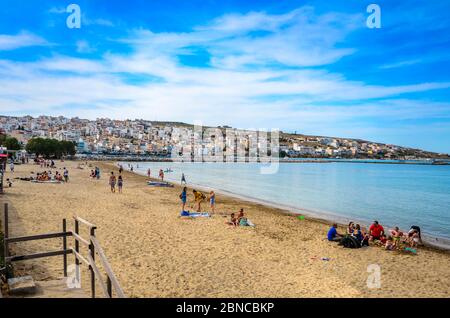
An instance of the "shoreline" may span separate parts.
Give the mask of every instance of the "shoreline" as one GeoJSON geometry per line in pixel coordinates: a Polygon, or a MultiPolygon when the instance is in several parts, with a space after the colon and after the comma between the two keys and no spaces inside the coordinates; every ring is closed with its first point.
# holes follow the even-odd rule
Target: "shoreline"
{"type": "MultiPolygon", "coordinates": [[[[361,224],[362,228],[368,229],[370,221],[355,218],[351,219],[345,216],[339,215],[329,212],[314,210],[305,208],[279,204],[273,202],[239,194],[229,191],[223,189],[206,186],[194,183],[189,183],[185,186],[189,188],[195,188],[204,192],[208,192],[212,190],[219,194],[247,202],[249,202],[278,210],[282,214],[298,216],[302,215],[306,216],[310,220],[330,225],[336,223],[341,227],[346,228],[350,221],[361,224]]],[[[450,239],[438,237],[434,237],[430,235],[422,233],[423,246],[428,248],[450,253],[450,239]],[[440,242],[436,244],[435,240],[440,240],[440,242]]],[[[145,172],[135,171],[126,171],[130,173],[147,178],[145,172]]],[[[165,180],[167,182],[180,189],[183,187],[175,181],[165,180]]],[[[384,224],[386,231],[394,226],[390,224],[384,224]]],[[[110,162],[108,163],[116,168],[119,162],[110,162]]],[[[151,180],[160,181],[159,178],[152,177],[151,180]]],[[[409,230],[401,230],[405,233],[409,230]]]]}
{"type": "MultiPolygon", "coordinates": [[[[345,163],[368,164],[381,164],[404,165],[416,165],[439,166],[450,166],[450,159],[435,158],[423,159],[413,159],[409,160],[397,159],[350,159],[322,158],[300,158],[284,159],[280,158],[278,162],[281,163],[345,163]]],[[[155,157],[144,157],[122,156],[111,156],[106,155],[102,156],[80,157],[73,159],[81,161],[116,162],[123,161],[130,162],[152,162],[171,163],[180,162],[171,158],[155,157]]],[[[248,158],[245,159],[247,160],[231,162],[234,163],[249,163],[248,158]]],[[[269,161],[257,161],[253,162],[262,164],[270,163],[270,159],[269,161]]],[[[203,161],[197,163],[216,163],[216,161],[203,161]]],[[[227,161],[223,162],[227,164],[227,161]]]]}

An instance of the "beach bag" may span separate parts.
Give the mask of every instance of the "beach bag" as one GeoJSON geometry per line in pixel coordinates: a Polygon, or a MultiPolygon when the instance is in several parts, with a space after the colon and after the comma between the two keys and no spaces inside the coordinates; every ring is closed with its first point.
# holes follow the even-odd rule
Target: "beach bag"
{"type": "Polygon", "coordinates": [[[342,245],[346,248],[360,248],[361,246],[360,242],[354,237],[352,236],[347,236],[342,239],[341,244],[342,245]]]}

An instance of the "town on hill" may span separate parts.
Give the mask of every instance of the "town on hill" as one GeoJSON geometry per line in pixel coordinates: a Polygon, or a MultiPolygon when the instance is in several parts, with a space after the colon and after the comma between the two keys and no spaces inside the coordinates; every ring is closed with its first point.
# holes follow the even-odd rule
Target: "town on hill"
{"type": "MultiPolygon", "coordinates": [[[[73,141],[76,145],[77,154],[129,155],[138,156],[168,156],[174,144],[172,136],[177,135],[190,134],[195,126],[179,122],[159,122],[140,119],[130,120],[116,120],[105,118],[93,120],[74,118],[43,116],[36,117],[26,116],[17,117],[0,115],[0,132],[15,138],[24,146],[33,138],[50,138],[62,141],[73,141]]],[[[279,132],[279,153],[281,158],[334,158],[357,159],[381,159],[404,160],[429,159],[450,159],[450,155],[437,153],[394,145],[349,138],[336,137],[316,136],[279,132]]],[[[202,152],[206,155],[215,151],[216,144],[203,141],[202,152]]],[[[224,134],[230,126],[222,126],[218,127],[202,127],[205,128],[219,128],[224,134]]],[[[240,130],[245,134],[252,134],[251,130],[240,130]]]]}

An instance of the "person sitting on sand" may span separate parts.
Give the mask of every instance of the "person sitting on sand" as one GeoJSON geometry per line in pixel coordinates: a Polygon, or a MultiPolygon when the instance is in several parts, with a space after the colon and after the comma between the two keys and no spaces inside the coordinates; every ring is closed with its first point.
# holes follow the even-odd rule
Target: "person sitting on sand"
{"type": "Polygon", "coordinates": [[[388,238],[386,241],[385,245],[384,245],[386,250],[394,250],[395,248],[395,244],[392,238],[388,238]]]}
{"type": "Polygon", "coordinates": [[[185,211],[185,209],[187,198],[187,189],[188,188],[184,187],[181,194],[179,195],[181,196],[179,196],[182,202],[182,211],[185,211]]]}
{"type": "Polygon", "coordinates": [[[235,218],[235,213],[231,213],[230,219],[231,220],[227,222],[227,224],[232,226],[236,226],[238,225],[238,221],[236,217],[235,218]]]}
{"type": "Polygon", "coordinates": [[[111,172],[111,177],[110,175],[109,183],[111,188],[111,192],[114,193],[115,193],[116,179],[116,175],[115,177],[114,172],[111,172]]]}
{"type": "Polygon", "coordinates": [[[347,229],[347,233],[348,235],[352,235],[354,233],[355,229],[354,222],[350,222],[348,225],[347,229]]]}
{"type": "Polygon", "coordinates": [[[384,228],[380,225],[378,221],[374,221],[372,225],[370,226],[369,230],[370,240],[371,242],[375,240],[380,240],[381,238],[384,234],[384,228]]]}
{"type": "Polygon", "coordinates": [[[398,249],[400,246],[400,242],[403,235],[403,233],[398,229],[400,228],[396,226],[393,230],[390,231],[391,233],[394,247],[398,249]]]}
{"type": "Polygon", "coordinates": [[[244,210],[242,207],[239,211],[237,218],[237,221],[240,222],[240,221],[244,216],[244,210]]]}
{"type": "Polygon", "coordinates": [[[90,176],[91,178],[95,178],[95,174],[94,170],[91,170],[90,176]]]}
{"type": "Polygon", "coordinates": [[[342,238],[342,235],[337,232],[337,226],[336,222],[329,230],[327,235],[328,241],[336,242],[340,242],[342,238]]]}
{"type": "Polygon", "coordinates": [[[408,233],[408,240],[416,231],[418,235],[419,242],[422,243],[421,234],[421,230],[419,226],[412,225],[408,233]]]}
{"type": "Polygon", "coordinates": [[[356,224],[352,233],[350,234],[354,237],[361,243],[363,242],[364,237],[359,224],[356,224]]]}
{"type": "Polygon", "coordinates": [[[417,230],[413,230],[409,236],[409,243],[410,247],[417,247],[420,241],[420,239],[419,232],[417,230]]]}

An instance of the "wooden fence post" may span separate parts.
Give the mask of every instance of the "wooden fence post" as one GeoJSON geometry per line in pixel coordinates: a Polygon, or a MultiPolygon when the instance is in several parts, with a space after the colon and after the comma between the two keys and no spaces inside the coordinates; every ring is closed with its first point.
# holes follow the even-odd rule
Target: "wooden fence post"
{"type": "MultiPolygon", "coordinates": [[[[94,298],[95,298],[95,274],[93,269],[92,266],[90,270],[91,276],[91,297],[94,298]]],[[[90,240],[91,243],[89,247],[92,260],[93,261],[95,262],[95,248],[93,242],[92,244],[92,240],[90,240]]],[[[94,237],[95,237],[95,228],[91,228],[90,231],[90,235],[94,237]]]]}
{"type": "MultiPolygon", "coordinates": [[[[78,254],[75,254],[75,263],[76,267],[75,269],[77,282],[80,282],[80,264],[78,259],[76,255],[78,254]]],[[[78,220],[75,220],[75,228],[74,230],[77,235],[79,234],[79,224],[78,220]]],[[[75,239],[75,249],[76,253],[79,253],[79,243],[77,239],[75,239]]]]}
{"type": "Polygon", "coordinates": [[[8,262],[7,257],[9,257],[9,247],[8,240],[7,240],[9,236],[9,226],[8,203],[4,203],[4,222],[3,226],[4,242],[4,247],[3,245],[4,251],[4,255],[5,267],[6,269],[5,274],[6,278],[9,278],[8,262]]]}
{"type": "Polygon", "coordinates": [[[112,299],[112,284],[111,280],[109,276],[107,276],[107,291],[110,299],[111,297],[112,299]]]}
{"type": "MultiPolygon", "coordinates": [[[[67,277],[67,256],[66,252],[63,256],[63,269],[64,277],[67,277]]],[[[63,238],[63,250],[66,251],[67,249],[67,238],[65,235],[63,238]]],[[[67,228],[66,219],[63,219],[63,233],[65,233],[67,232],[67,228]]]]}

